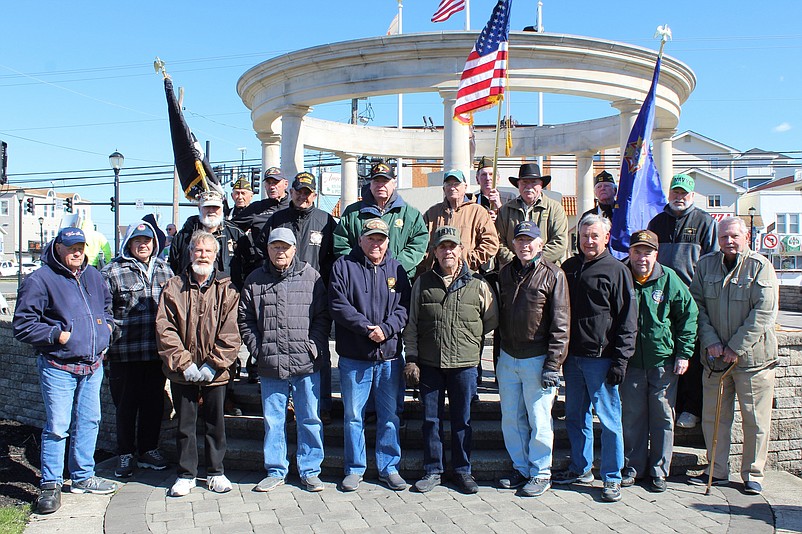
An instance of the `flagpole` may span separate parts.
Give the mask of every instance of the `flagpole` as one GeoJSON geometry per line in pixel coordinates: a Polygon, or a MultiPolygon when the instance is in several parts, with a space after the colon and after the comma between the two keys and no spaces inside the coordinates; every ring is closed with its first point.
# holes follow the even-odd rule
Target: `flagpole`
{"type": "Polygon", "coordinates": [[[470,0],[465,0],[465,31],[470,31],[470,0]]]}
{"type": "MultiPolygon", "coordinates": [[[[544,100],[543,93],[541,90],[538,94],[538,127],[542,127],[544,123],[544,100]]],[[[538,1],[537,8],[537,33],[543,33],[542,11],[543,3],[542,1],[538,1]]],[[[544,157],[541,154],[536,158],[542,173],[544,157]]]]}
{"type": "Polygon", "coordinates": [[[499,143],[500,126],[501,118],[501,113],[503,101],[503,95],[502,95],[497,105],[498,109],[497,116],[496,132],[493,162],[493,172],[492,189],[496,189],[497,181],[497,166],[499,143]]]}
{"type": "MultiPolygon", "coordinates": [[[[403,127],[403,95],[399,92],[397,105],[398,107],[398,119],[397,128],[402,131],[403,127]]],[[[403,7],[403,0],[398,0],[398,35],[402,35],[403,25],[402,19],[403,7]]],[[[401,173],[403,166],[403,160],[400,156],[397,160],[397,166],[396,173],[397,185],[401,186],[401,173]]]]}

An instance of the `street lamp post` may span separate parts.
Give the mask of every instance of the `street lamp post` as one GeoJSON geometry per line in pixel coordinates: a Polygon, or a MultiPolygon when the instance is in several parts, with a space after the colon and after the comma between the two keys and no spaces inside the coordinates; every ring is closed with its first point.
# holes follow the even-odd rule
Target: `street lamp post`
{"type": "Polygon", "coordinates": [[[18,199],[19,205],[18,235],[19,236],[18,245],[18,291],[21,286],[22,280],[22,256],[23,224],[23,203],[25,195],[25,191],[22,189],[18,189],[15,193],[16,198],[18,199]]]}
{"type": "Polygon", "coordinates": [[[109,162],[114,172],[114,235],[115,249],[113,255],[117,254],[120,245],[119,240],[119,174],[124,162],[124,156],[116,150],[109,157],[109,162]]]}
{"type": "Polygon", "coordinates": [[[753,206],[748,209],[748,211],[750,218],[750,248],[755,251],[755,234],[754,219],[756,212],[756,208],[753,206]]]}
{"type": "Polygon", "coordinates": [[[43,228],[43,226],[44,218],[40,216],[38,220],[40,227],[40,262],[41,264],[42,257],[42,253],[44,245],[43,228]]]}

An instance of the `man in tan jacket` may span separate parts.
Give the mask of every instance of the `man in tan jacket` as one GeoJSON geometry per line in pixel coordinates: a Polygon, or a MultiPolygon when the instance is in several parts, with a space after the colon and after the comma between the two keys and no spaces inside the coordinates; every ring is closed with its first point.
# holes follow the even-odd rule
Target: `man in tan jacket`
{"type": "Polygon", "coordinates": [[[236,359],[241,343],[237,322],[239,295],[230,278],[214,268],[219,246],[216,236],[199,229],[192,235],[189,245],[190,265],[188,269],[168,281],[163,290],[156,317],[157,345],[165,374],[171,383],[171,390],[177,418],[176,440],[179,457],[177,472],[178,476],[168,494],[177,497],[187,495],[195,485],[198,472],[198,455],[196,439],[196,428],[200,396],[204,405],[202,412],[206,430],[205,451],[207,486],[211,491],[223,493],[232,490],[232,485],[224,474],[223,464],[226,448],[224,416],[225,387],[230,377],[230,368],[236,359]]]}
{"type": "MultiPolygon", "coordinates": [[[[456,227],[462,239],[462,257],[472,271],[481,272],[481,267],[496,255],[499,248],[499,239],[493,222],[487,210],[479,204],[466,199],[467,180],[461,170],[450,170],[445,173],[443,179],[444,201],[428,208],[423,218],[432,239],[437,228],[444,226],[456,227]]],[[[436,261],[431,249],[418,268],[419,273],[425,272],[431,269],[436,261]]]]}

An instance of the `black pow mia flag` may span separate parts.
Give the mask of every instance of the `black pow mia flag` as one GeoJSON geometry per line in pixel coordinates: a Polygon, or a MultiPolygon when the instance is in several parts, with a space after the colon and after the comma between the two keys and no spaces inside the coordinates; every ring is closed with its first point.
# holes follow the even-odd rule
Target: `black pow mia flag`
{"type": "Polygon", "coordinates": [[[210,190],[218,191],[225,198],[224,192],[202,149],[200,144],[186,123],[180,106],[175,95],[170,77],[165,77],[164,84],[168,107],[168,113],[175,165],[183,191],[187,199],[196,200],[199,193],[210,190]]]}

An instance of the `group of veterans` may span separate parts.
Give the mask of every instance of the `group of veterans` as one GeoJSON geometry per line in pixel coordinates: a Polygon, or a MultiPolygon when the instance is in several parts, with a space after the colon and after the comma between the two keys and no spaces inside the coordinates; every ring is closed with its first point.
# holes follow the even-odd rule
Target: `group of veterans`
{"type": "Polygon", "coordinates": [[[163,470],[169,466],[158,447],[167,379],[176,416],[177,477],[167,493],[176,498],[190,494],[199,476],[197,433],[202,428],[207,490],[223,493],[233,489],[223,467],[230,382],[238,375],[240,346],[247,348],[249,381],[259,382],[264,425],[264,477],[253,490],[266,493],[286,483],[290,464],[285,431],[290,405],[296,421],[296,464],[303,489],[322,492],[323,426],[331,421],[331,361],[329,338],[333,321],[343,407],[344,475],[338,486],[344,493],[358,490],[367,468],[366,419],[375,416],[375,461],[380,483],[397,492],[409,487],[399,472],[405,386],[418,389],[423,411],[424,476],[412,486],[424,493],[443,483],[445,398],[450,412],[450,478],[459,492],[476,493],[479,488],[471,473],[471,409],[481,377],[484,341],[492,332],[504,443],[514,469],[497,484],[535,498],[556,484],[593,483],[594,412],[601,427],[600,474],[603,500],[620,501],[622,488],[640,481],[653,492],[665,491],[671,463],[675,426],[701,423],[710,458],[714,432],[718,432],[713,484],[729,482],[729,445],[736,393],[740,404],[744,439],[741,475],[746,493],[760,493],[767,453],[777,344],[774,332],[778,287],[772,264],[748,248],[749,234],[741,218],[726,218],[719,222],[693,204],[694,180],[683,173],[672,178],[668,205],[646,228],[633,233],[622,262],[609,247],[616,183],[606,171],[595,177],[597,207],[579,218],[575,255],[569,258],[569,225],[561,203],[543,193],[552,179],[531,162],[510,179],[517,197],[495,188],[493,160],[481,158],[475,175],[480,191],[468,192],[468,180],[459,169],[443,173],[443,200],[422,214],[399,196],[392,167],[374,164],[359,201],[345,208],[339,222],[315,206],[317,180],[305,171],[288,181],[275,166],[263,173],[265,198],[252,203],[253,189],[243,176],[233,184],[234,210],[225,214],[223,197],[215,191],[198,195],[198,212],[167,237],[150,214],[129,226],[117,256],[100,271],[86,264],[86,236],[79,228],[65,228],[43,249],[43,265],[21,285],[13,323],[15,337],[34,347],[47,416],[42,435],[39,514],[59,509],[68,437],[67,472],[72,493],[113,493],[118,485],[95,475],[94,453],[100,420],[100,387],[106,371],[116,411],[118,457],[115,476],[129,478],[136,468],[163,470]],[[572,448],[568,469],[552,473],[553,407],[563,375],[565,386],[565,423],[572,448]],[[714,425],[721,376],[725,376],[719,426],[714,425]]]}

